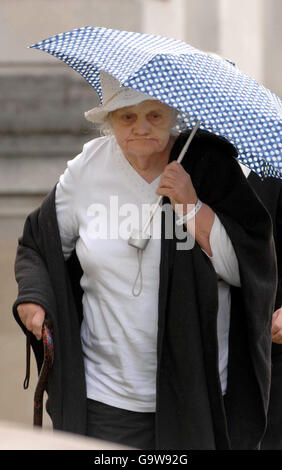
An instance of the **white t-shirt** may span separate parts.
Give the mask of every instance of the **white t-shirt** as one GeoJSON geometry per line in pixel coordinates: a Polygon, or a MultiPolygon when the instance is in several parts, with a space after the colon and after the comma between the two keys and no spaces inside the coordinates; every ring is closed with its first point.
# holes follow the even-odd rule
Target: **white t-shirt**
{"type": "MultiPolygon", "coordinates": [[[[66,171],[61,176],[56,189],[56,210],[63,251],[66,260],[75,247],[84,274],[80,282],[83,290],[83,318],[81,334],[88,397],[107,404],[132,411],[149,412],[155,411],[156,389],[158,301],[161,234],[161,209],[154,215],[151,240],[143,253],[142,266],[143,284],[141,294],[137,297],[132,294],[132,287],[138,271],[137,250],[126,243],[133,228],[141,228],[148,215],[151,206],[157,199],[156,191],[160,177],[149,184],[135,171],[123,154],[115,139],[111,136],[94,139],[85,145],[81,154],[69,162],[66,171]]],[[[213,255],[211,259],[220,278],[219,285],[218,337],[219,341],[219,369],[223,392],[226,386],[230,300],[229,284],[240,285],[238,265],[232,245],[220,221],[216,216],[210,239],[213,255]]]]}

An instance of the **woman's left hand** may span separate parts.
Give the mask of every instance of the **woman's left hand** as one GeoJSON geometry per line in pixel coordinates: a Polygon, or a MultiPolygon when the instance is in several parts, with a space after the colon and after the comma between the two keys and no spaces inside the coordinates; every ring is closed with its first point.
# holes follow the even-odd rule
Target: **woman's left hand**
{"type": "Polygon", "coordinates": [[[278,308],[273,314],[272,321],[272,342],[276,343],[277,344],[282,344],[282,308],[278,308]]]}
{"type": "Polygon", "coordinates": [[[159,185],[156,192],[157,194],[169,197],[171,203],[174,210],[176,204],[183,204],[183,215],[187,214],[187,204],[196,204],[198,199],[196,192],[193,185],[189,174],[185,170],[181,164],[175,161],[173,161],[166,166],[164,171],[161,177],[159,185]]]}

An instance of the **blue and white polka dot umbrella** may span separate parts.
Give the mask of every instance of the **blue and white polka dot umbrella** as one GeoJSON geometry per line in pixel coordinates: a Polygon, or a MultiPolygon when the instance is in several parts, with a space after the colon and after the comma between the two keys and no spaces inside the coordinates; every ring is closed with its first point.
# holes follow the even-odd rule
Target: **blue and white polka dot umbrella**
{"type": "Polygon", "coordinates": [[[227,138],[237,149],[240,161],[261,176],[269,176],[282,177],[281,142],[281,120],[282,112],[281,101],[276,95],[242,72],[231,63],[216,56],[198,50],[181,41],[159,36],[110,29],[99,27],[84,27],[51,37],[31,46],[49,53],[63,61],[83,76],[98,93],[101,100],[101,87],[98,73],[103,70],[112,75],[124,86],[139,90],[177,109],[181,114],[181,128],[192,127],[196,121],[201,121],[201,128],[227,138]]]}

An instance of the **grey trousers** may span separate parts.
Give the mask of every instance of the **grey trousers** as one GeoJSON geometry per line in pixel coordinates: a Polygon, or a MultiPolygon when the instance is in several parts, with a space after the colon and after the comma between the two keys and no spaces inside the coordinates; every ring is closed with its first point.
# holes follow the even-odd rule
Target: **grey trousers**
{"type": "Polygon", "coordinates": [[[141,412],[136,412],[118,408],[91,399],[87,399],[87,435],[94,438],[131,447],[138,449],[151,450],[155,449],[155,413],[141,412]]]}

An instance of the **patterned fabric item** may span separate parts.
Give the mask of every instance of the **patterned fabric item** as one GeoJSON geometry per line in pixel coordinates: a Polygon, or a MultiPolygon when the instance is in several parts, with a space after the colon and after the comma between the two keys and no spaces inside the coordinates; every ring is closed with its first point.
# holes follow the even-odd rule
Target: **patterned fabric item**
{"type": "Polygon", "coordinates": [[[122,86],[138,90],[177,109],[180,113],[179,126],[180,130],[192,127],[197,121],[201,121],[201,128],[226,138],[236,147],[240,161],[261,176],[271,176],[280,177],[282,173],[281,148],[281,122],[282,112],[281,101],[276,95],[242,72],[229,61],[198,50],[181,41],[159,36],[88,26],[54,36],[31,46],[49,53],[65,62],[84,77],[97,92],[102,103],[102,94],[99,73],[102,69],[119,80],[122,86]]]}

